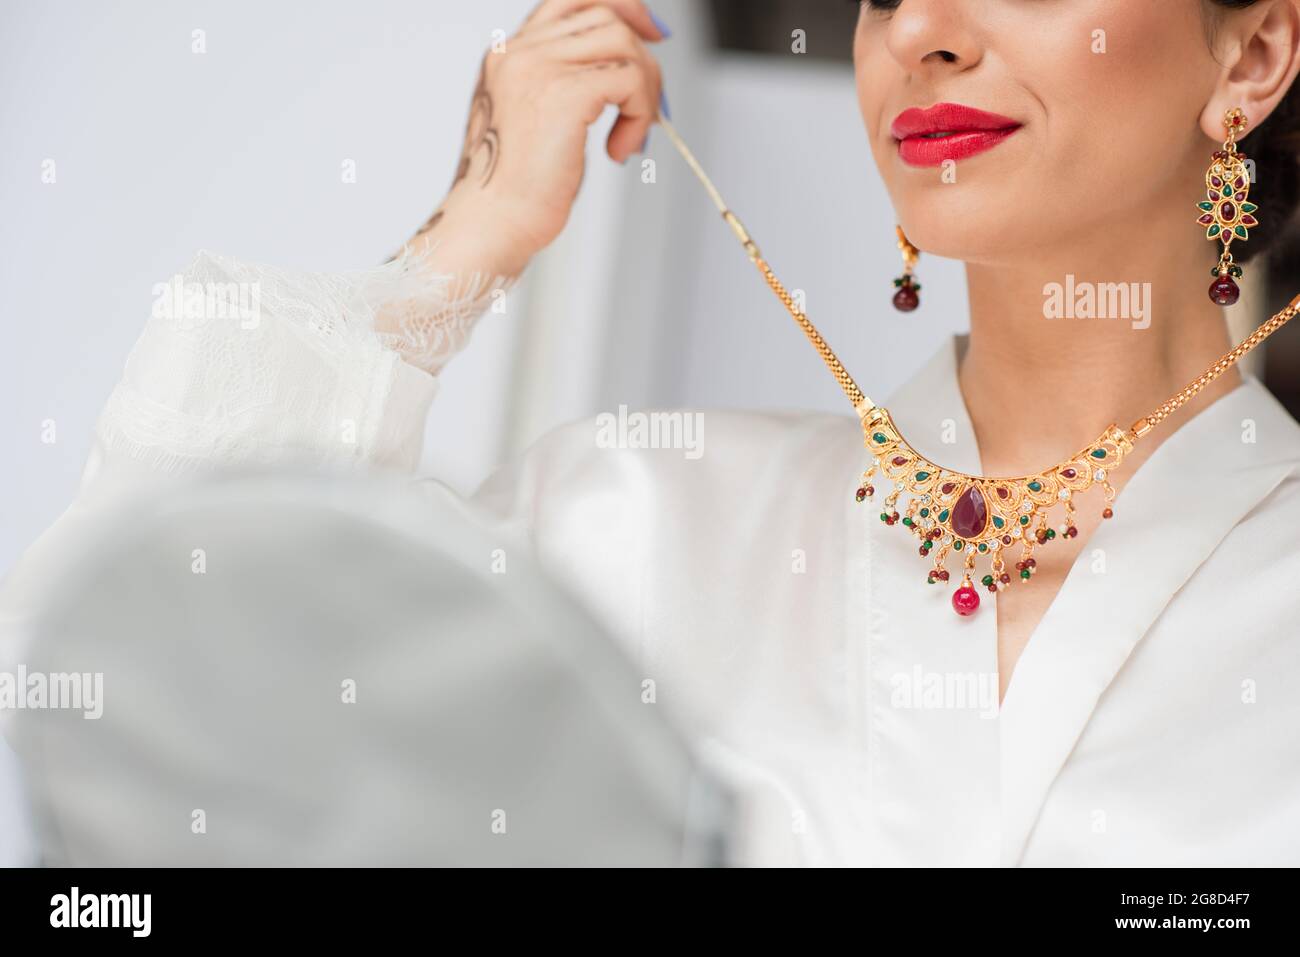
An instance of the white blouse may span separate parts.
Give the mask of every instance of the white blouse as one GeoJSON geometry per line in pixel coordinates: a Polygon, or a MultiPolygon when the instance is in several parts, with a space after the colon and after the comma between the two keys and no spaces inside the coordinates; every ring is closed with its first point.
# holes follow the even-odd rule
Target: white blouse
{"type": "MultiPolygon", "coordinates": [[[[703,755],[737,785],[744,798],[739,863],[830,865],[1300,865],[1300,556],[1300,427],[1257,381],[1248,380],[1171,435],[1128,480],[1108,521],[1089,540],[1019,660],[1004,703],[998,708],[996,618],[990,602],[971,619],[953,615],[949,588],[929,586],[912,537],[886,527],[854,495],[869,459],[855,416],[704,412],[696,449],[610,447],[607,420],[593,419],[556,430],[487,481],[469,503],[508,542],[522,538],[634,656],[663,702],[684,715],[703,755]]],[[[438,367],[462,344],[484,293],[417,276],[409,261],[346,277],[292,276],[203,254],[185,275],[188,282],[236,277],[264,282],[259,322],[151,320],[103,414],[81,498],[12,573],[0,598],[6,657],[21,656],[21,623],[76,541],[79,524],[139,482],[221,465],[309,460],[312,464],[414,468],[438,367]],[[377,333],[376,319],[396,303],[407,316],[436,313],[439,321],[377,333]]],[[[960,472],[982,471],[956,377],[956,346],[950,342],[886,405],[919,453],[960,472]]]]}

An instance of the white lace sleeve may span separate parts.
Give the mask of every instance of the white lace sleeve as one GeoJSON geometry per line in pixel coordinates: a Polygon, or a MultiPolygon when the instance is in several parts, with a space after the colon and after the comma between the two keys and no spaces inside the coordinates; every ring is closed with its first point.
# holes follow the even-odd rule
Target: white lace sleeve
{"type": "Polygon", "coordinates": [[[370,464],[409,469],[419,460],[425,416],[436,389],[436,373],[466,343],[473,325],[495,293],[512,285],[507,278],[437,274],[421,256],[404,253],[383,266],[349,273],[297,273],[246,263],[202,252],[184,273],[155,288],[152,314],[101,417],[86,480],[115,462],[130,461],[164,474],[213,465],[263,465],[287,461],[324,466],[370,464]]]}

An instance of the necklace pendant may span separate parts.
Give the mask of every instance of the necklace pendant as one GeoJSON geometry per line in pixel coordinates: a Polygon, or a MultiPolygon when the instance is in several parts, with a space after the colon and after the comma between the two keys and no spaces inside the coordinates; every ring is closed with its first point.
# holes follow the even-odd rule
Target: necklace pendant
{"type": "Polygon", "coordinates": [[[876,491],[873,478],[894,484],[883,502],[880,518],[887,526],[899,525],[919,538],[919,554],[934,565],[925,579],[931,584],[948,581],[947,558],[955,556],[962,560],[963,579],[951,598],[954,611],[963,618],[976,614],[981,598],[971,578],[979,561],[986,560],[990,569],[979,581],[995,596],[1018,580],[1022,584],[1031,581],[1037,565],[1033,552],[1059,536],[1066,540],[1078,536],[1074,517],[1076,496],[1100,485],[1104,499],[1103,517],[1109,518],[1115,493],[1108,476],[1132,450],[1135,434],[1112,425],[1093,443],[1054,467],[1033,475],[1005,478],[968,475],[943,468],[920,455],[902,438],[886,409],[874,407],[863,412],[865,443],[874,460],[865,472],[855,494],[859,502],[876,491]],[[1059,507],[1065,514],[1054,528],[1049,516],[1059,507]],[[1005,568],[1012,561],[1018,579],[1005,568]]]}
{"type": "Polygon", "coordinates": [[[971,616],[980,608],[980,596],[971,583],[971,579],[967,576],[963,580],[962,584],[954,593],[951,600],[954,611],[960,616],[965,617],[971,616]]]}

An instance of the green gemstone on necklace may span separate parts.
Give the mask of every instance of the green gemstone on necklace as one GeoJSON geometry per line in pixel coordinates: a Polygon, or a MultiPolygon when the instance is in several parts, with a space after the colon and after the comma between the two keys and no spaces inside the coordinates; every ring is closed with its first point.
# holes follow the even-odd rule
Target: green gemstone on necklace
{"type": "Polygon", "coordinates": [[[1093,450],[1090,454],[1093,457],[1097,459],[1104,459],[1108,456],[1106,450],[1098,448],[1093,450]]]}
{"type": "Polygon", "coordinates": [[[998,516],[993,516],[992,521],[995,528],[1000,529],[1004,527],[1005,523],[1004,519],[998,516]]]}
{"type": "Polygon", "coordinates": [[[875,432],[872,437],[877,444],[883,444],[888,441],[887,436],[879,432],[875,432]]]}
{"type": "Polygon", "coordinates": [[[988,548],[987,544],[982,543],[977,546],[980,553],[988,552],[988,548]]]}
{"type": "Polygon", "coordinates": [[[954,550],[960,550],[964,547],[964,542],[960,539],[956,539],[953,543],[954,550]]]}
{"type": "Polygon", "coordinates": [[[916,481],[924,481],[930,477],[930,473],[926,471],[918,471],[915,476],[916,481]]]}
{"type": "Polygon", "coordinates": [[[1023,526],[1029,525],[1030,517],[1027,515],[1022,515],[1019,519],[1019,523],[1023,526]]]}
{"type": "Polygon", "coordinates": [[[1036,481],[1032,481],[1028,483],[1029,491],[1038,492],[1042,490],[1042,486],[1040,482],[1036,481]]]}
{"type": "Polygon", "coordinates": [[[922,518],[925,518],[929,516],[930,512],[929,508],[922,508],[919,513],[922,518]]]}
{"type": "Polygon", "coordinates": [[[947,521],[949,516],[949,509],[945,509],[940,512],[938,517],[938,521],[942,523],[947,521]]]}

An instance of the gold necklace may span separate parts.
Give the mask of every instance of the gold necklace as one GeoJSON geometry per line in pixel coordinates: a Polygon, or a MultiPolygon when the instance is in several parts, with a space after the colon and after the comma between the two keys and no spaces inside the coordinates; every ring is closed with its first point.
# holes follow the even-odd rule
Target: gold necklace
{"type": "Polygon", "coordinates": [[[977,561],[987,558],[990,570],[980,581],[993,594],[1013,583],[1004,556],[1019,547],[1015,568],[1022,582],[1029,582],[1036,567],[1033,550],[1060,536],[1076,537],[1074,497],[1098,484],[1102,487],[1106,504],[1101,517],[1111,519],[1115,491],[1108,477],[1133,450],[1135,443],[1188,402],[1300,311],[1300,295],[1158,408],[1123,430],[1113,423],[1096,440],[1058,464],[1037,473],[1007,478],[965,474],[936,464],[915,451],[902,436],[888,412],[865,395],[805,313],[801,311],[764,258],[738,217],[731,211],[671,123],[661,116],[660,124],[700,181],[770,288],[799,325],[857,411],[863,427],[866,446],[875,461],[865,470],[855,497],[860,503],[875,496],[873,480],[877,474],[894,485],[884,498],[880,520],[889,526],[900,524],[917,537],[919,554],[933,562],[926,581],[933,583],[949,581],[946,560],[955,552],[962,560],[964,578],[952,597],[953,609],[962,616],[975,613],[981,601],[972,581],[977,561]],[[1048,516],[1058,506],[1065,512],[1060,527],[1053,527],[1048,516]],[[898,501],[908,495],[901,518],[898,501]]]}

